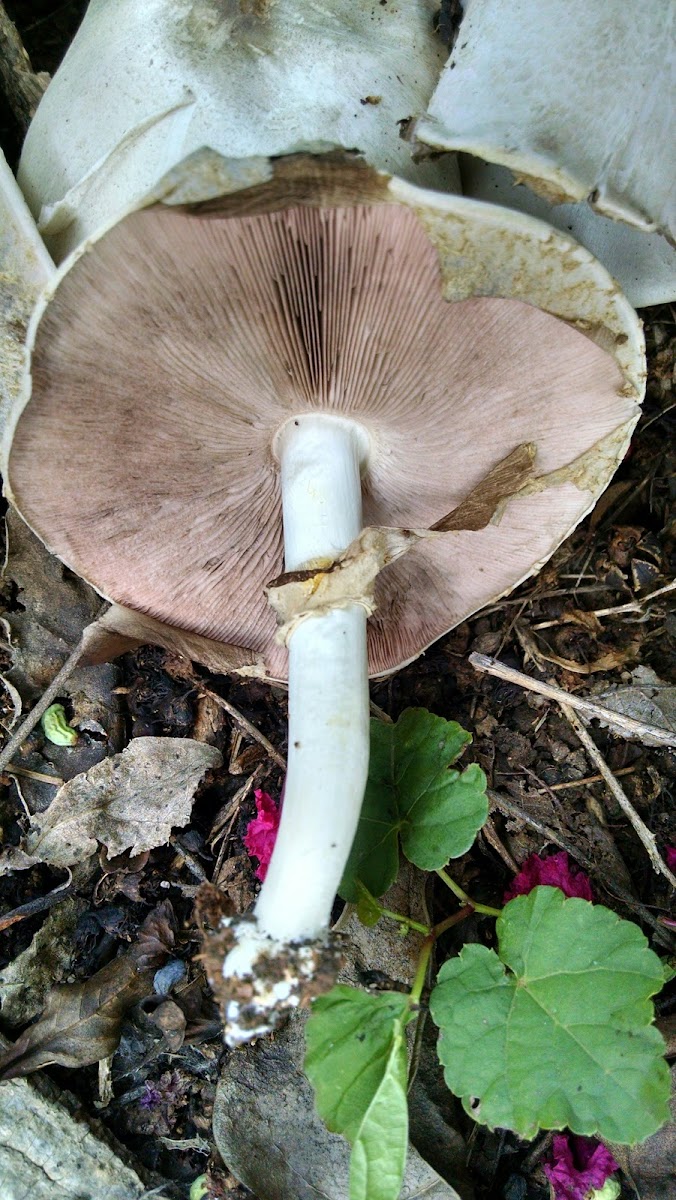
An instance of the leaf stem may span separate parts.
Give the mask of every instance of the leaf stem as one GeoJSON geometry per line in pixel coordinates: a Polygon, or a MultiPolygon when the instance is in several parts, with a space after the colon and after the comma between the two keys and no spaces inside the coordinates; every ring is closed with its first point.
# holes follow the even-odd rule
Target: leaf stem
{"type": "Polygon", "coordinates": [[[432,931],[430,926],[426,925],[411,918],[394,912],[381,907],[381,915],[390,918],[400,924],[408,927],[421,933],[428,937],[432,931]]]}
{"type": "Polygon", "coordinates": [[[430,957],[435,941],[448,929],[469,917],[474,910],[474,906],[470,903],[463,908],[434,926],[429,932],[422,945],[415,976],[408,1001],[412,1007],[419,1004],[426,980],[430,957]]]}
{"type": "Polygon", "coordinates": [[[481,914],[498,917],[502,915],[502,910],[476,902],[452,879],[444,869],[440,869],[435,872],[449,888],[452,892],[463,904],[471,906],[473,910],[481,914]]]}

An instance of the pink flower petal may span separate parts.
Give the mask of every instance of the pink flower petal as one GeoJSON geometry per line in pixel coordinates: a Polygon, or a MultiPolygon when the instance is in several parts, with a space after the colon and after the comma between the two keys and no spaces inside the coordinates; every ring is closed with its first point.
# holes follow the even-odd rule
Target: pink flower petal
{"type": "Polygon", "coordinates": [[[552,1162],[544,1164],[544,1171],[552,1186],[555,1200],[583,1200],[589,1192],[601,1188],[611,1174],[619,1168],[609,1151],[595,1139],[564,1134],[555,1136],[553,1140],[552,1162]]]}
{"type": "Polygon", "coordinates": [[[519,895],[526,895],[535,887],[539,885],[553,886],[561,889],[567,897],[577,897],[593,902],[593,894],[588,876],[570,865],[567,852],[562,851],[543,859],[537,853],[529,856],[505,893],[503,899],[503,904],[519,895]]]}
{"type": "Polygon", "coordinates": [[[254,793],[256,804],[257,816],[249,822],[243,841],[246,849],[250,856],[258,859],[259,864],[256,870],[256,877],[263,882],[266,875],[276,840],[280,817],[280,812],[275,802],[269,794],[257,789],[254,793]]]}
{"type": "Polygon", "coordinates": [[[669,846],[666,850],[666,862],[670,870],[676,872],[676,847],[669,846]]]}

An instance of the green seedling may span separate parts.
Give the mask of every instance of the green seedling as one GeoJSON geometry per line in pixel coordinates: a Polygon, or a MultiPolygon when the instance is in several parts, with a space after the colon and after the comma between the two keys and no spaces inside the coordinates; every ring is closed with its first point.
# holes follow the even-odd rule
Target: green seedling
{"type": "Polygon", "coordinates": [[[67,722],[64,706],[59,703],[54,703],[46,710],[41,719],[41,724],[46,738],[53,744],[61,746],[74,746],[78,740],[78,734],[67,722]]]}

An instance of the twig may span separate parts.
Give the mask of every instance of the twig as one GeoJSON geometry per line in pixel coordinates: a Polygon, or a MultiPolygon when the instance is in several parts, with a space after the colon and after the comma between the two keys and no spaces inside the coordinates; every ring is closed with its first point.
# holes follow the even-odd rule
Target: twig
{"type": "MultiPolygon", "coordinates": [[[[590,615],[602,617],[636,613],[644,615],[644,607],[661,596],[676,590],[676,580],[667,584],[644,596],[618,606],[591,610],[590,615]]],[[[531,627],[535,630],[540,630],[565,624],[567,619],[565,612],[562,617],[552,620],[540,622],[531,627]]]]}
{"type": "MultiPolygon", "coordinates": [[[[569,596],[573,591],[575,594],[607,592],[611,589],[608,584],[595,584],[579,587],[558,589],[540,592],[535,590],[523,597],[510,597],[479,610],[476,616],[486,616],[499,611],[506,607],[521,604],[525,602],[532,603],[547,599],[569,596]]],[[[579,578],[576,576],[561,576],[561,578],[579,578]]],[[[596,576],[580,576],[583,577],[596,578],[596,576]]]]}
{"type": "Polygon", "coordinates": [[[207,881],[207,876],[202,866],[192,853],[184,845],[179,835],[172,835],[169,839],[170,843],[182,858],[193,876],[198,879],[201,883],[207,881]]]}
{"type": "Polygon", "coordinates": [[[590,718],[599,719],[609,726],[627,735],[643,740],[649,738],[655,743],[669,747],[676,747],[676,734],[669,731],[626,716],[594,702],[577,696],[549,683],[541,681],[508,666],[491,657],[472,652],[469,656],[469,663],[478,671],[482,671],[520,686],[583,713],[590,718]]]}
{"type": "Polygon", "coordinates": [[[4,5],[0,2],[0,79],[2,87],[14,116],[21,129],[22,135],[25,133],[49,81],[49,76],[45,73],[35,73],[16,27],[7,14],[4,5]]]}
{"type": "Polygon", "coordinates": [[[42,782],[56,787],[60,787],[64,784],[64,780],[60,777],[40,772],[33,771],[26,768],[15,766],[11,766],[6,769],[6,774],[11,776],[24,777],[38,782],[42,782]]]}
{"type": "Polygon", "coordinates": [[[17,730],[7,743],[0,754],[0,772],[6,768],[23,743],[36,726],[47,709],[59,695],[62,688],[77,667],[85,652],[84,642],[80,640],[52,681],[24,719],[17,730]]]}
{"type": "Polygon", "coordinates": [[[247,796],[263,774],[264,764],[260,763],[235,793],[219,810],[214,817],[208,839],[209,844],[212,849],[216,843],[221,837],[226,836],[228,831],[223,832],[228,824],[241,806],[247,796]]]}
{"type": "Polygon", "coordinates": [[[210,835],[209,845],[213,851],[217,841],[221,838],[221,845],[213,872],[211,882],[217,884],[227,851],[229,835],[237,815],[246,796],[253,788],[263,770],[263,764],[260,764],[253,773],[231,799],[228,804],[221,809],[215,819],[210,835]]]}
{"type": "Polygon", "coordinates": [[[590,735],[569,704],[560,702],[561,710],[578,737],[591,761],[603,778],[645,848],[655,872],[664,876],[672,886],[676,888],[676,877],[663,860],[657,849],[655,836],[647,827],[637,812],[620,784],[608,766],[590,735]]]}
{"type": "Polygon", "coordinates": [[[67,880],[45,896],[40,896],[16,908],[0,917],[0,931],[3,931],[13,925],[47,909],[58,903],[73,891],[74,886],[72,874],[69,870],[69,876],[67,880]]]}
{"type": "Polygon", "coordinates": [[[269,757],[285,772],[287,765],[285,759],[266,737],[235,707],[216,693],[198,683],[199,689],[203,695],[210,697],[214,702],[230,715],[235,722],[254,740],[258,742],[266,751],[269,757]]]}
{"type": "Polygon", "coordinates": [[[372,700],[370,702],[370,712],[372,716],[386,724],[393,724],[393,718],[382,709],[372,700]]]}
{"type": "MultiPolygon", "coordinates": [[[[538,790],[553,792],[586,786],[599,782],[602,782],[604,777],[600,774],[594,774],[582,778],[549,785],[538,790]]],[[[615,773],[616,777],[628,775],[636,773],[636,766],[632,766],[619,769],[615,773]]]]}
{"type": "Polygon", "coordinates": [[[489,815],[481,831],[483,836],[504,861],[508,868],[516,874],[519,869],[517,864],[507,848],[504,845],[498,835],[491,817],[489,815]]]}
{"type": "Polygon", "coordinates": [[[534,817],[510,799],[488,788],[487,793],[491,806],[509,817],[518,819],[538,832],[550,842],[564,850],[592,877],[599,877],[611,893],[616,895],[626,906],[640,915],[644,922],[652,928],[658,936],[659,943],[668,947],[674,943],[669,939],[664,928],[648,908],[639,901],[611,875],[598,867],[555,829],[534,817]]]}

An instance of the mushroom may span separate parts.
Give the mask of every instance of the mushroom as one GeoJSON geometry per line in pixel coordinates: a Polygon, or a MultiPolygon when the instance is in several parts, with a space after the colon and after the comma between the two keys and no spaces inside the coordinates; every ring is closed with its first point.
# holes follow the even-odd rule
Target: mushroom
{"type": "Polygon", "coordinates": [[[270,1027],[284,1008],[299,1004],[334,960],[323,936],[358,821],[368,763],[368,675],[383,675],[410,661],[450,628],[536,571],[590,508],[626,451],[643,385],[642,341],[637,317],[599,264],[571,240],[521,214],[417,188],[345,155],[293,156],[270,163],[265,183],[214,197],[220,157],[204,152],[172,172],[162,196],[91,239],[65,262],[39,304],[28,336],[32,367],[4,447],[11,500],[50,549],[112,601],[212,647],[224,643],[258,659],[266,676],[289,684],[288,774],[278,842],[252,918],[221,927],[221,991],[231,1043],[270,1027]],[[283,619],[281,646],[265,587],[283,619]],[[207,178],[207,199],[195,200],[207,178]]]}
{"type": "Polygon", "coordinates": [[[442,70],[446,50],[433,31],[437,0],[406,0],[406,4],[379,4],[371,0],[331,0],[330,4],[309,4],[304,0],[150,0],[91,0],[80,28],[38,107],[25,141],[17,177],[50,252],[58,262],[91,234],[142,200],[170,168],[205,145],[231,159],[236,188],[252,182],[265,159],[298,151],[319,152],[336,146],[359,149],[373,165],[427,187],[459,191],[459,179],[454,155],[440,155],[416,165],[399,135],[401,122],[424,110],[442,70]]]}
{"type": "Polygon", "coordinates": [[[670,0],[634,5],[619,0],[468,0],[457,40],[425,116],[415,124],[415,138],[435,149],[461,152],[462,187],[468,194],[528,211],[573,234],[605,263],[633,303],[640,305],[672,300],[676,294],[676,220],[671,96],[674,7],[670,0]]]}
{"type": "MultiPolygon", "coordinates": [[[[194,157],[189,188],[199,199],[254,185],[269,176],[268,157],[303,149],[317,152],[333,146],[358,147],[374,164],[431,187],[460,189],[455,156],[443,154],[417,165],[399,134],[400,122],[426,106],[443,64],[445,50],[433,32],[434,0],[410,0],[405,6],[374,6],[371,0],[333,0],[329,9],[297,0],[156,0],[91,0],[83,21],[28,130],[19,167],[18,179],[39,227],[39,232],[8,169],[0,185],[11,190],[10,238],[0,240],[0,298],[8,294],[0,313],[0,393],[13,396],[24,347],[18,332],[28,319],[35,291],[30,265],[34,258],[59,261],[130,209],[146,202],[162,178],[187,155],[208,144],[225,157],[194,157]],[[17,291],[15,264],[26,253],[25,280],[17,291]]],[[[0,768],[8,762],[77,666],[97,663],[149,640],[219,670],[258,671],[255,654],[245,648],[230,646],[155,621],[149,616],[115,605],[87,630],[39,701],[21,723],[0,754],[0,768]]]]}

